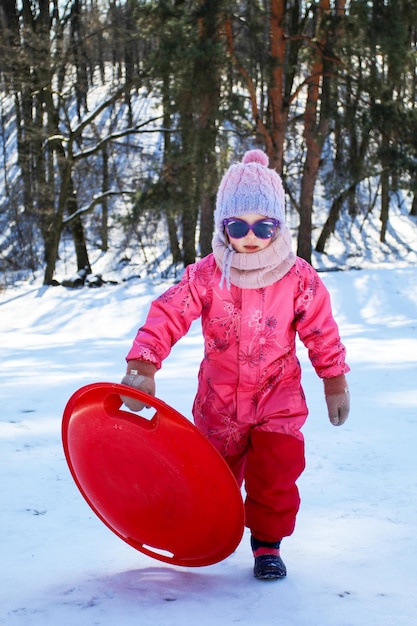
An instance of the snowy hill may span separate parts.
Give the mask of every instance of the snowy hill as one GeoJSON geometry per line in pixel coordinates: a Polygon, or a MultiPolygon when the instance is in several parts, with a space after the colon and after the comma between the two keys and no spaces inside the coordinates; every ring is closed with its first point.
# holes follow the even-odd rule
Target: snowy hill
{"type": "MultiPolygon", "coordinates": [[[[321,274],[332,295],[334,310],[349,357],[352,413],[344,428],[332,428],[327,419],[321,383],[315,375],[302,348],[299,355],[304,369],[303,382],[311,414],[305,428],[307,468],[299,483],[302,503],[295,534],[283,542],[282,554],[288,568],[287,580],[263,583],[252,578],[252,559],[247,532],[237,550],[228,559],[207,568],[184,568],[163,564],[134,550],[111,533],[90,510],[73,483],[65,461],[60,438],[61,415],[68,399],[78,387],[97,381],[119,382],[124,372],[124,357],[150,302],[167,286],[137,279],[96,289],[70,290],[42,287],[39,282],[14,286],[0,293],[2,363],[0,371],[2,405],[0,422],[2,494],[0,523],[3,580],[0,591],[0,623],[9,626],[112,626],[119,623],[125,626],[241,625],[330,626],[413,626],[417,621],[416,579],[417,545],[415,528],[417,459],[415,454],[417,399],[417,272],[413,240],[409,244],[408,267],[399,267],[397,258],[387,267],[321,274]]],[[[157,379],[157,395],[190,418],[202,343],[197,322],[187,337],[176,346],[157,379]]]]}

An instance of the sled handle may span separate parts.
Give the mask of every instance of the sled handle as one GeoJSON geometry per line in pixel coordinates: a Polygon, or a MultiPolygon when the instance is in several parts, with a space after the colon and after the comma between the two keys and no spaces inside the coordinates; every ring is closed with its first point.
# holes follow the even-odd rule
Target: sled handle
{"type": "Polygon", "coordinates": [[[122,391],[118,389],[111,390],[103,400],[103,407],[106,414],[109,418],[123,418],[129,421],[133,421],[145,430],[153,430],[157,428],[159,423],[158,406],[160,402],[158,399],[142,391],[123,385],[119,385],[116,387],[122,387],[122,391]],[[137,400],[145,403],[146,408],[154,409],[156,411],[151,415],[144,415],[139,412],[132,411],[128,408],[121,408],[124,404],[122,397],[127,397],[137,400]]]}

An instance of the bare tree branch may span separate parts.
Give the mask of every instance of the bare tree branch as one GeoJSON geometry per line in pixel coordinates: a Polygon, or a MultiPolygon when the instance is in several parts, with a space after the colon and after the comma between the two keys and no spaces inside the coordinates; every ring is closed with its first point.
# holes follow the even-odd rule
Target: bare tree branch
{"type": "Polygon", "coordinates": [[[86,207],[82,207],[72,214],[65,218],[64,218],[62,222],[63,226],[66,226],[72,223],[77,218],[90,212],[99,204],[101,204],[104,199],[109,197],[125,195],[134,196],[137,191],[129,190],[122,190],[118,191],[114,190],[109,190],[104,193],[97,195],[93,199],[86,207]]]}

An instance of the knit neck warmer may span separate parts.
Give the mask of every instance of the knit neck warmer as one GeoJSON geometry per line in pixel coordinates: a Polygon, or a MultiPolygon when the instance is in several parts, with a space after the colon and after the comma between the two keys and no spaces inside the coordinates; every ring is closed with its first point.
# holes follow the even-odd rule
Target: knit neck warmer
{"type": "Polygon", "coordinates": [[[213,252],[217,265],[222,272],[220,287],[223,287],[224,281],[230,291],[230,284],[245,289],[254,289],[269,286],[282,278],[291,268],[295,264],[296,256],[291,250],[291,236],[287,226],[282,226],[276,236],[266,248],[254,253],[237,253],[221,234],[216,233],[212,241],[213,252]]]}

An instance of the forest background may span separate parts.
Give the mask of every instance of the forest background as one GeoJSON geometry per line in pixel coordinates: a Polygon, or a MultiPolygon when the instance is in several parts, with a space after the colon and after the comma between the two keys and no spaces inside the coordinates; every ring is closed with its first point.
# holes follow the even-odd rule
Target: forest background
{"type": "Polygon", "coordinates": [[[282,175],[287,199],[287,217],[297,243],[297,254],[311,262],[313,254],[324,254],[334,233],[345,233],[339,240],[348,242],[352,223],[359,218],[361,227],[378,212],[380,245],[385,245],[393,206],[399,206],[413,223],[417,215],[417,4],[412,0],[252,0],[245,2],[223,0],[2,0],[0,7],[0,268],[2,284],[42,271],[44,285],[56,284],[56,264],[73,244],[74,271],[82,283],[92,271],[91,255],[111,253],[120,267],[140,253],[145,271],[171,273],[211,251],[216,190],[223,171],[249,148],[260,147],[268,153],[271,165],[282,175]]]}

